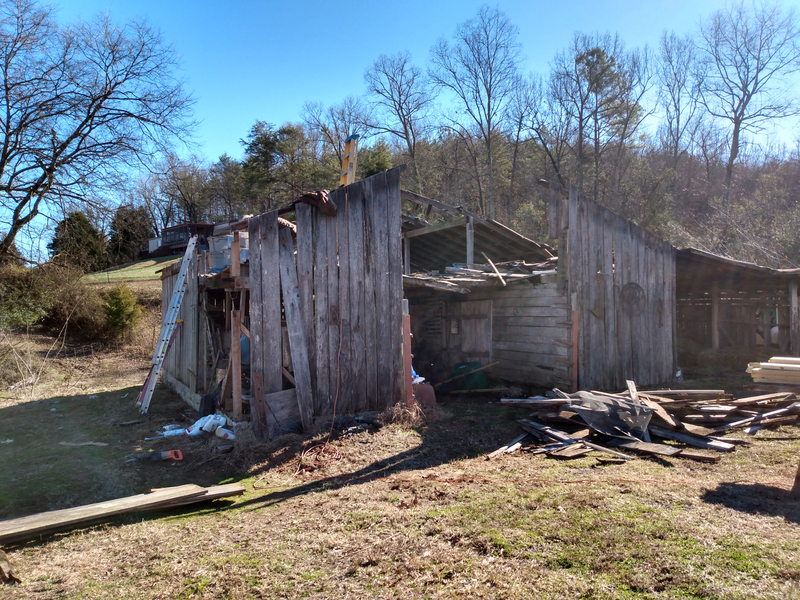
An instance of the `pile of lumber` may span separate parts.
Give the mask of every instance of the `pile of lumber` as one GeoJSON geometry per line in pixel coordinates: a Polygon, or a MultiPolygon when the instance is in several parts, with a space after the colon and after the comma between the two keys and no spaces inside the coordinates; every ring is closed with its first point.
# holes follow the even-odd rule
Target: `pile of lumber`
{"type": "Polygon", "coordinates": [[[752,435],[761,428],[796,422],[800,419],[800,403],[792,392],[784,392],[737,399],[721,390],[670,390],[638,391],[633,381],[628,383],[628,390],[615,394],[585,390],[570,395],[554,389],[555,398],[501,399],[502,404],[528,407],[533,411],[528,417],[517,422],[520,428],[536,441],[526,447],[523,443],[525,436],[516,439],[488,455],[491,459],[520,449],[560,458],[575,458],[590,452],[600,452],[625,460],[632,458],[631,452],[667,457],[674,456],[707,462],[719,462],[719,454],[696,452],[700,449],[720,453],[731,451],[746,441],[720,438],[726,433],[740,428],[752,435]]]}
{"type": "Polygon", "coordinates": [[[241,484],[227,484],[206,488],[193,484],[188,484],[174,487],[155,489],[142,494],[71,508],[40,513],[24,517],[0,521],[0,544],[14,544],[58,532],[105,522],[119,515],[128,513],[157,510],[229,497],[243,494],[245,490],[241,484]]]}
{"type": "Polygon", "coordinates": [[[754,382],[763,383],[774,383],[781,384],[800,385],[800,358],[792,357],[773,357],[767,362],[759,363],[757,362],[749,363],[747,371],[751,375],[754,382]]]}

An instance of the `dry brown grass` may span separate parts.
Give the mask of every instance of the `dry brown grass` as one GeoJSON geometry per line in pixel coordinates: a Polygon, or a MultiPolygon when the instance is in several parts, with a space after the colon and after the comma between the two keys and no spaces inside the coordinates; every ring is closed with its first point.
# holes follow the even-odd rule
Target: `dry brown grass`
{"type": "MultiPolygon", "coordinates": [[[[342,598],[627,598],[800,599],[800,504],[788,496],[800,456],[800,431],[795,426],[763,431],[715,465],[679,459],[643,458],[619,465],[602,465],[593,454],[573,461],[559,461],[520,452],[487,462],[484,455],[517,435],[514,421],[526,411],[465,397],[423,414],[408,411],[399,404],[359,430],[347,419],[337,420],[329,440],[330,421],[311,436],[289,435],[260,445],[243,433],[232,455],[213,453],[217,438],[196,441],[172,483],[204,478],[244,477],[247,493],[235,501],[122,518],[113,523],[6,549],[23,584],[0,589],[2,599],[41,598],[342,598]],[[332,452],[319,460],[300,461],[303,452],[327,441],[332,452]]],[[[67,389],[116,391],[128,381],[141,383],[148,361],[120,352],[63,363],[74,370],[67,389]]]]}

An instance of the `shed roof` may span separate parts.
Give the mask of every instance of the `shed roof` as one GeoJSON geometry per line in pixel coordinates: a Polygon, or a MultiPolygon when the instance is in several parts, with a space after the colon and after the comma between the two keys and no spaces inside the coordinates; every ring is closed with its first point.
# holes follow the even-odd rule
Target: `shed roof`
{"type": "Polygon", "coordinates": [[[800,269],[775,269],[729,258],[694,248],[676,250],[676,285],[679,292],[708,291],[711,281],[717,281],[722,287],[737,288],[751,288],[763,290],[786,285],[791,280],[797,280],[800,276],[800,269]]]}
{"type": "Polygon", "coordinates": [[[449,265],[466,262],[466,229],[468,221],[472,218],[474,235],[474,259],[484,263],[483,254],[495,262],[514,260],[536,263],[552,258],[555,253],[551,247],[534,241],[496,221],[484,218],[461,207],[454,207],[406,190],[401,190],[401,196],[405,200],[426,208],[426,213],[435,212],[447,218],[444,222],[431,225],[424,219],[404,216],[402,225],[403,237],[411,240],[411,270],[427,272],[435,270],[442,271],[449,265]]]}

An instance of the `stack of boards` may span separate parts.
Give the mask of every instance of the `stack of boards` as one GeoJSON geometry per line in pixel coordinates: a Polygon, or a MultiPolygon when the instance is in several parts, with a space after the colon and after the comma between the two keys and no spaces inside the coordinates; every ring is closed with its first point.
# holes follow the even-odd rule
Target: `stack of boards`
{"type": "Polygon", "coordinates": [[[192,484],[152,490],[146,493],[72,508],[45,512],[24,517],[0,521],[0,544],[10,544],[22,542],[61,531],[88,526],[107,521],[116,516],[127,513],[163,509],[243,494],[245,489],[240,483],[215,486],[207,488],[192,484]]]}
{"type": "Polygon", "coordinates": [[[758,362],[749,363],[747,371],[751,375],[754,382],[765,383],[791,384],[800,385],[800,358],[794,357],[773,357],[767,362],[758,363],[758,362]]]}

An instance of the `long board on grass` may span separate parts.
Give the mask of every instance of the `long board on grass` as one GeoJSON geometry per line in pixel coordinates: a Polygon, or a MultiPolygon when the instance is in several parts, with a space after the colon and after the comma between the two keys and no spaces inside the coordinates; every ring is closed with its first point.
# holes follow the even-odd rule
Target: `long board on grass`
{"type": "Polygon", "coordinates": [[[192,484],[154,490],[146,493],[77,507],[46,512],[4,521],[0,521],[0,544],[12,544],[61,531],[106,521],[115,516],[127,513],[161,509],[242,494],[245,488],[239,484],[232,484],[207,488],[192,484]]]}

